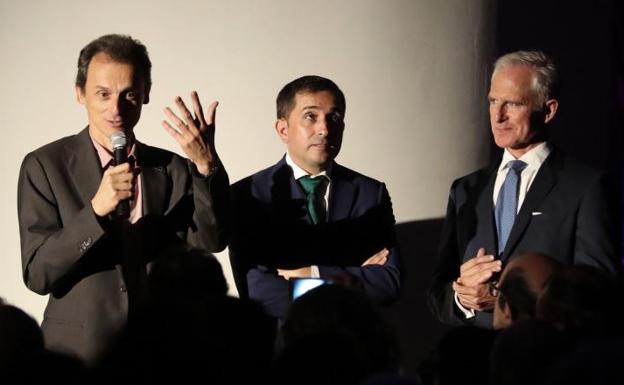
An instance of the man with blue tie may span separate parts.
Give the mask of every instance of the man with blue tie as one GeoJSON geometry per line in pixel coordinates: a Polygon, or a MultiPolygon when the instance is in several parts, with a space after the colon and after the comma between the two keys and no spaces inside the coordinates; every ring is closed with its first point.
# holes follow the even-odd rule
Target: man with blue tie
{"type": "Polygon", "coordinates": [[[435,316],[443,322],[453,324],[467,323],[491,328],[494,299],[490,288],[507,260],[517,254],[536,252],[547,255],[565,264],[587,264],[612,273],[620,270],[616,249],[617,230],[615,212],[610,206],[609,190],[605,175],[564,155],[547,142],[548,126],[555,117],[559,103],[556,97],[557,71],[551,59],[541,51],[518,51],[500,57],[494,65],[489,96],[491,129],[496,145],[504,149],[501,161],[459,179],[452,184],[438,256],[428,297],[430,307],[435,316]]]}
{"type": "Polygon", "coordinates": [[[232,235],[229,247],[230,259],[239,295],[261,302],[270,315],[277,319],[283,319],[287,311],[289,300],[289,280],[300,277],[315,277],[353,280],[377,303],[389,303],[398,297],[400,282],[399,258],[395,240],[394,219],[389,194],[384,184],[337,164],[334,160],[341,148],[346,104],[344,94],[333,81],[319,76],[305,76],[294,80],[283,87],[277,98],[277,120],[275,126],[278,135],[288,148],[286,154],[277,164],[256,173],[232,185],[233,213],[232,235]]]}

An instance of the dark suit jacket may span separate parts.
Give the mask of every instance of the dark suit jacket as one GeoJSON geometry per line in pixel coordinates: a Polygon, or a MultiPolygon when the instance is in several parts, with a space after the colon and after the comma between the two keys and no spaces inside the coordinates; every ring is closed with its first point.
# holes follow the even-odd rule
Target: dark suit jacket
{"type": "Polygon", "coordinates": [[[170,152],[138,143],[136,148],[137,164],[142,170],[143,216],[140,221],[123,229],[106,219],[97,218],[90,203],[100,184],[102,173],[100,162],[86,128],[78,134],[55,141],[26,155],[20,171],[18,190],[18,210],[21,242],[23,278],[28,288],[39,294],[50,294],[42,325],[46,344],[49,348],[74,354],[90,363],[96,361],[125,326],[134,300],[145,294],[145,275],[150,262],[164,246],[177,239],[182,239],[207,251],[222,250],[227,242],[227,231],[223,222],[229,203],[227,175],[224,170],[210,177],[202,177],[188,161],[170,152]]]}
{"type": "MultiPolygon", "coordinates": [[[[614,209],[610,206],[606,179],[604,175],[553,150],[540,168],[524,200],[512,229],[507,243],[500,257],[503,263],[515,255],[531,251],[546,254],[565,264],[585,264],[594,266],[608,272],[620,271],[616,250],[617,229],[614,209]]],[[[429,305],[434,315],[443,322],[451,324],[472,323],[485,327],[491,327],[491,312],[478,312],[475,318],[467,320],[455,304],[452,283],[459,275],[459,268],[462,263],[475,256],[480,247],[485,247],[486,253],[497,255],[497,237],[494,218],[493,189],[499,162],[454,181],[451,187],[446,217],[441,238],[438,257],[429,294],[429,305]]]]}
{"type": "Polygon", "coordinates": [[[396,246],[393,215],[390,198],[384,184],[334,163],[332,170],[327,224],[312,225],[307,212],[305,194],[294,178],[292,170],[283,159],[275,165],[233,184],[231,188],[233,201],[233,230],[229,251],[237,288],[241,297],[247,296],[262,303],[272,317],[281,318],[285,316],[289,301],[289,283],[278,275],[276,269],[318,265],[321,277],[326,278],[333,275],[347,273],[357,277],[370,297],[377,302],[390,302],[398,297],[400,285],[399,255],[396,246]],[[360,266],[363,262],[384,247],[391,251],[386,265],[360,266]]]}

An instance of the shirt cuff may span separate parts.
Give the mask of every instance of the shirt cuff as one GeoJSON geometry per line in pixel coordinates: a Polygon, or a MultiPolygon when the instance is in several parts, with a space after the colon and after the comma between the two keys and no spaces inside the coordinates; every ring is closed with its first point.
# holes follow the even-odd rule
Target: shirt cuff
{"type": "Polygon", "coordinates": [[[318,266],[316,265],[312,265],[310,266],[311,270],[310,277],[313,278],[320,278],[320,271],[318,266]]]}
{"type": "Polygon", "coordinates": [[[469,319],[475,317],[475,311],[471,309],[467,309],[460,304],[458,297],[457,292],[454,292],[454,297],[455,303],[457,306],[467,319],[469,319]]]}

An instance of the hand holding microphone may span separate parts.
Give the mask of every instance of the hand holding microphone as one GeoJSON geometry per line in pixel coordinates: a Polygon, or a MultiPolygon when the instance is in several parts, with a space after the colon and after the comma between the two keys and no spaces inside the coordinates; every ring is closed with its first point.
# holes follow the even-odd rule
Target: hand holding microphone
{"type": "Polygon", "coordinates": [[[127,218],[129,214],[129,200],[132,196],[134,181],[134,172],[127,160],[127,142],[125,134],[121,131],[112,135],[111,142],[113,149],[113,166],[105,170],[99,187],[91,202],[94,212],[99,216],[103,217],[115,211],[115,216],[119,218],[127,218]]]}

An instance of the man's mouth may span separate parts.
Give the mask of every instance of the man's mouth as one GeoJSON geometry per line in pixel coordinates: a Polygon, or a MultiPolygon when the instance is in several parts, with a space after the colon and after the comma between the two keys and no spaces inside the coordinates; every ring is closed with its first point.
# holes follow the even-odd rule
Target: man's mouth
{"type": "Polygon", "coordinates": [[[320,149],[335,149],[335,146],[331,144],[326,142],[321,142],[323,143],[316,143],[311,145],[311,147],[317,148],[320,149]]]}
{"type": "Polygon", "coordinates": [[[124,124],[125,123],[121,120],[108,120],[107,122],[114,128],[123,128],[124,124]]]}

